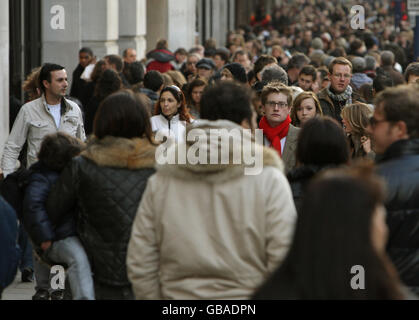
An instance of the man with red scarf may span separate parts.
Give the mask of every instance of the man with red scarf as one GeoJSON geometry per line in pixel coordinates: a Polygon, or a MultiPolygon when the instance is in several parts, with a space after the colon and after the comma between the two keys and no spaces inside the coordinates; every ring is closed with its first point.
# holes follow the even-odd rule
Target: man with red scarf
{"type": "Polygon", "coordinates": [[[259,128],[263,130],[264,136],[264,144],[274,148],[282,158],[284,162],[286,173],[296,166],[296,154],[298,134],[300,129],[293,126],[291,123],[290,113],[292,105],[292,92],[290,88],[280,83],[271,84],[264,87],[261,95],[262,105],[262,109],[265,115],[260,121],[259,128]]]}

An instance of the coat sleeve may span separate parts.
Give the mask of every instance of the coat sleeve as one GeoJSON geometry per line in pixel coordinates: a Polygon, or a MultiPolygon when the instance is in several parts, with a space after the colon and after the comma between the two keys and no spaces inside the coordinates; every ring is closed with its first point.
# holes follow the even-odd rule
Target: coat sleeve
{"type": "Polygon", "coordinates": [[[47,178],[40,174],[35,173],[31,175],[28,185],[25,190],[25,194],[23,206],[23,217],[25,228],[29,234],[30,238],[34,241],[36,245],[40,246],[42,242],[54,240],[55,236],[52,225],[46,211],[46,203],[50,189],[50,184],[47,178]]]}
{"type": "Polygon", "coordinates": [[[130,282],[131,281],[136,299],[150,299],[154,300],[161,299],[159,273],[159,251],[154,220],[155,220],[152,197],[153,193],[151,180],[150,179],[144,193],[135,218],[128,247],[127,258],[127,271],[130,282]]]}
{"type": "Polygon", "coordinates": [[[26,115],[26,108],[22,107],[17,116],[10,134],[4,148],[2,160],[1,164],[4,177],[11,173],[15,171],[16,166],[16,162],[19,156],[21,150],[27,138],[28,133],[29,125],[26,115]]]}
{"type": "Polygon", "coordinates": [[[51,222],[55,225],[59,224],[62,218],[66,216],[71,212],[75,212],[74,209],[76,205],[77,197],[76,198],[77,178],[77,164],[76,159],[73,159],[71,163],[64,169],[60,177],[54,185],[51,190],[48,196],[47,203],[47,212],[51,222]]]}
{"type": "Polygon", "coordinates": [[[273,272],[284,260],[291,246],[297,214],[292,195],[291,189],[287,180],[283,174],[279,170],[271,168],[272,172],[268,176],[268,180],[265,184],[266,204],[266,246],[267,268],[269,273],[273,272]]]}
{"type": "Polygon", "coordinates": [[[20,252],[19,248],[17,244],[18,232],[17,217],[12,207],[0,196],[0,292],[8,286],[15,278],[19,262],[20,252]]]}

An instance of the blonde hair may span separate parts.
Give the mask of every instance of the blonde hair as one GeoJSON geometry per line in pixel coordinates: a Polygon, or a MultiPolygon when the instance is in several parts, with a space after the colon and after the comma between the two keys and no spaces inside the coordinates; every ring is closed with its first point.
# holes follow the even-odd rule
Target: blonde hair
{"type": "Polygon", "coordinates": [[[275,93],[281,93],[287,96],[287,99],[288,107],[291,107],[293,98],[292,91],[291,89],[280,82],[271,82],[263,88],[261,95],[261,100],[263,105],[266,105],[267,99],[270,94],[275,93]]]}
{"type": "Polygon", "coordinates": [[[341,113],[341,117],[347,121],[350,125],[352,129],[352,134],[359,135],[361,136],[366,135],[366,129],[369,124],[369,120],[373,113],[373,109],[366,104],[362,103],[354,103],[343,108],[341,113]]]}
{"type": "Polygon", "coordinates": [[[28,97],[28,101],[31,101],[36,99],[40,97],[41,96],[41,92],[40,81],[39,79],[41,67],[36,67],[38,68],[33,69],[24,82],[22,87],[25,93],[27,93],[28,97]]]}
{"type": "Polygon", "coordinates": [[[187,81],[184,76],[180,71],[176,71],[172,70],[165,73],[169,76],[170,76],[174,83],[177,87],[182,88],[187,82],[187,81]]]}
{"type": "Polygon", "coordinates": [[[323,113],[319,100],[316,95],[312,92],[307,91],[309,92],[303,92],[299,94],[296,98],[293,103],[293,106],[291,112],[291,117],[293,125],[297,125],[297,127],[300,123],[300,121],[298,118],[297,113],[297,109],[305,99],[313,99],[316,109],[316,115],[323,115],[323,113]]]}

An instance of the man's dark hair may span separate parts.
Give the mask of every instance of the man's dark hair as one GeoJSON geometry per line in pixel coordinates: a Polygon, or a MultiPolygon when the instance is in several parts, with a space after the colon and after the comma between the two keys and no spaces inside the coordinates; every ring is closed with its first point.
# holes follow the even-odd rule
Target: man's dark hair
{"type": "Polygon", "coordinates": [[[120,137],[129,139],[134,138],[147,138],[151,143],[152,139],[152,133],[150,119],[150,115],[147,106],[147,102],[142,95],[135,93],[130,90],[122,90],[111,95],[104,100],[99,107],[94,120],[94,126],[93,130],[94,134],[98,139],[102,139],[107,136],[120,137]]]}
{"type": "Polygon", "coordinates": [[[230,59],[228,52],[226,50],[222,49],[217,49],[215,52],[214,56],[218,55],[225,63],[226,65],[229,61],[229,57],[230,59]]]}
{"type": "Polygon", "coordinates": [[[66,69],[62,66],[57,64],[47,63],[45,63],[42,67],[40,71],[39,79],[40,85],[41,90],[45,93],[45,87],[43,83],[44,79],[45,80],[50,83],[51,83],[51,72],[62,70],[66,69]]]}
{"type": "Polygon", "coordinates": [[[188,54],[188,53],[185,48],[178,48],[174,53],[174,55],[179,54],[187,56],[188,54]]]}
{"type": "Polygon", "coordinates": [[[207,87],[204,92],[202,97],[200,110],[202,119],[214,121],[223,119],[232,121],[240,125],[245,118],[251,123],[252,116],[251,97],[251,91],[244,86],[234,82],[225,81],[217,83],[211,87],[207,87]]]}
{"type": "Polygon", "coordinates": [[[287,73],[283,68],[278,65],[271,65],[273,66],[268,66],[263,69],[261,74],[262,82],[266,84],[272,82],[278,82],[278,81],[284,84],[284,85],[288,85],[288,77],[287,73]]]}
{"type": "Polygon", "coordinates": [[[135,61],[135,62],[127,64],[125,64],[124,70],[124,74],[126,78],[131,85],[134,85],[143,81],[144,77],[144,69],[142,63],[139,61],[135,61]]]}
{"type": "Polygon", "coordinates": [[[79,50],[79,54],[82,53],[86,53],[92,57],[93,57],[93,52],[91,48],[87,47],[84,47],[79,50]]]}
{"type": "Polygon", "coordinates": [[[50,134],[44,137],[38,154],[38,158],[41,163],[49,169],[57,172],[61,172],[65,167],[69,163],[73,157],[77,156],[84,148],[85,144],[80,140],[63,132],[58,132],[56,133],[50,134]]]}
{"type": "Polygon", "coordinates": [[[298,162],[304,165],[314,165],[318,166],[333,165],[339,165],[347,163],[349,160],[349,149],[346,137],[341,125],[335,120],[329,117],[316,117],[307,121],[304,125],[299,135],[296,154],[298,162]]]}
{"type": "Polygon", "coordinates": [[[393,79],[391,77],[388,72],[384,71],[382,68],[378,68],[377,71],[376,76],[373,80],[373,90],[374,88],[376,94],[382,91],[388,87],[393,87],[394,85],[393,79]]]}
{"type": "Polygon", "coordinates": [[[114,70],[110,69],[104,71],[102,75],[100,77],[96,85],[94,94],[97,98],[100,102],[101,101],[111,94],[121,89],[122,85],[122,81],[120,77],[114,70]]]}
{"type": "Polygon", "coordinates": [[[381,55],[381,65],[384,66],[393,66],[395,62],[395,57],[394,53],[388,50],[384,51],[382,51],[380,57],[381,55]]]}
{"type": "Polygon", "coordinates": [[[156,92],[160,89],[164,82],[164,79],[162,75],[159,71],[153,70],[148,72],[147,72],[144,78],[144,87],[153,91],[156,92]]]}
{"type": "Polygon", "coordinates": [[[405,78],[406,82],[408,82],[410,75],[419,76],[419,62],[411,62],[407,67],[405,71],[405,78]]]}
{"type": "Polygon", "coordinates": [[[293,68],[300,69],[304,67],[305,65],[309,64],[310,60],[305,54],[301,53],[296,53],[298,54],[293,55],[289,61],[288,66],[288,70],[292,69],[293,68]]]}
{"type": "Polygon", "coordinates": [[[375,99],[374,104],[377,108],[381,108],[387,121],[395,123],[396,122],[401,121],[405,123],[407,127],[407,133],[411,139],[415,139],[419,138],[419,91],[416,85],[399,85],[399,86],[386,89],[378,94],[375,99]]]}
{"type": "Polygon", "coordinates": [[[270,55],[261,55],[257,60],[254,65],[254,70],[253,68],[255,75],[256,75],[263,70],[264,67],[270,64],[274,64],[273,63],[277,64],[278,62],[276,58],[270,55]]]}
{"type": "Polygon", "coordinates": [[[316,81],[317,75],[316,69],[312,66],[311,65],[307,65],[303,67],[300,72],[299,75],[308,75],[312,77],[313,81],[316,81]]]}
{"type": "Polygon", "coordinates": [[[116,71],[119,73],[121,73],[123,69],[124,63],[122,59],[119,55],[106,55],[104,59],[108,61],[109,64],[115,65],[116,71]]]}

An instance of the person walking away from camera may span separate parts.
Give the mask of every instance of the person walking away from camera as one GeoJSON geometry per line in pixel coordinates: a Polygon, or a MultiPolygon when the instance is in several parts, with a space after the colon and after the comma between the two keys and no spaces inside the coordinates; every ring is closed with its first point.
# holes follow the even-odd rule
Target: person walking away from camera
{"type": "Polygon", "coordinates": [[[126,254],[132,226],[138,206],[143,194],[148,178],[155,172],[154,167],[156,147],[152,137],[151,127],[145,99],[129,90],[124,90],[111,95],[104,100],[96,115],[93,132],[94,136],[80,156],[72,159],[71,164],[65,168],[61,176],[50,192],[47,204],[47,212],[52,213],[57,221],[77,209],[77,232],[89,258],[93,275],[96,300],[129,300],[134,298],[130,282],[127,277],[126,264],[126,254]]]}

